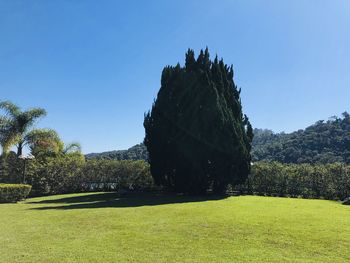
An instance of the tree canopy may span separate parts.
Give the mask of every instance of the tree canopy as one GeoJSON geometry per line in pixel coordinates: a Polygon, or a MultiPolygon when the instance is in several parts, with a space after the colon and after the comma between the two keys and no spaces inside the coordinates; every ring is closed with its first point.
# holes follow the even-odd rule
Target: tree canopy
{"type": "Polygon", "coordinates": [[[202,50],[196,60],[193,49],[186,52],[186,62],[184,68],[179,65],[173,66],[168,66],[163,69],[161,80],[161,87],[150,112],[145,115],[144,124],[146,134],[144,142],[148,150],[152,176],[157,184],[162,185],[178,192],[203,193],[210,187],[216,192],[223,192],[229,184],[236,184],[244,181],[249,173],[251,157],[250,153],[253,134],[251,126],[247,116],[243,115],[240,96],[240,91],[235,84],[233,78],[234,74],[233,67],[225,64],[223,60],[219,60],[217,56],[214,60],[210,60],[208,49],[202,50]]]}
{"type": "Polygon", "coordinates": [[[299,130],[291,133],[274,133],[269,130],[255,129],[254,134],[252,155],[254,161],[278,161],[284,163],[325,163],[344,162],[350,165],[350,116],[347,112],[343,112],[342,117],[333,116],[326,121],[321,120],[303,130],[299,130]]]}
{"type": "Polygon", "coordinates": [[[5,114],[0,117],[0,129],[1,145],[4,153],[8,152],[9,148],[14,145],[18,146],[17,147],[17,156],[20,156],[22,154],[23,148],[28,142],[27,137],[31,131],[32,127],[38,119],[46,115],[46,111],[41,108],[34,108],[24,111],[21,110],[18,106],[13,103],[9,101],[2,101],[0,104],[0,109],[3,110],[5,114]]]}
{"type": "Polygon", "coordinates": [[[0,101],[0,109],[3,113],[0,117],[0,143],[4,154],[6,155],[12,146],[16,146],[17,150],[17,157],[22,154],[24,147],[28,147],[31,153],[37,157],[40,156],[54,155],[72,153],[76,153],[81,154],[81,148],[80,144],[75,142],[65,145],[55,130],[49,129],[36,129],[34,126],[38,119],[46,115],[46,110],[39,108],[33,108],[23,111],[15,104],[9,101],[0,101]]]}

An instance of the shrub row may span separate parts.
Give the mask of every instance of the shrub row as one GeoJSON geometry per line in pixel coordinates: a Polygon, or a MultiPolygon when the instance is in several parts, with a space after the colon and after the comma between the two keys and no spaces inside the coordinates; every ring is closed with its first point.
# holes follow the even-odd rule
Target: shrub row
{"type": "Polygon", "coordinates": [[[20,184],[0,184],[0,203],[15,202],[25,199],[29,194],[31,190],[31,186],[30,185],[20,184]]]}
{"type": "Polygon", "coordinates": [[[28,181],[36,192],[32,193],[37,195],[48,194],[54,194],[91,191],[114,191],[123,189],[136,190],[145,190],[151,188],[153,181],[149,171],[148,165],[143,161],[128,161],[92,160],[84,162],[73,158],[61,158],[57,159],[55,158],[46,163],[37,164],[32,166],[30,170],[31,172],[28,181]]]}
{"type": "MultiPolygon", "coordinates": [[[[31,196],[91,191],[117,191],[123,189],[144,191],[154,188],[153,181],[148,164],[143,161],[90,160],[86,161],[80,156],[69,155],[60,157],[32,160],[27,163],[26,182],[32,186],[31,196]]],[[[258,162],[253,165],[251,174],[245,183],[234,187],[233,190],[246,194],[253,194],[275,196],[284,196],[310,198],[320,198],[336,200],[342,200],[350,196],[350,166],[340,163],[323,165],[309,164],[283,164],[275,162],[258,162]]],[[[3,182],[19,183],[23,181],[23,161],[15,157],[7,159],[6,166],[0,166],[0,177],[3,182]]]]}
{"type": "Polygon", "coordinates": [[[310,198],[321,198],[333,200],[342,200],[350,196],[350,166],[340,163],[322,165],[304,164],[283,164],[275,162],[261,162],[253,164],[251,174],[245,184],[237,186],[234,188],[242,193],[275,196],[284,196],[310,198]]]}
{"type": "MultiPolygon", "coordinates": [[[[91,191],[115,191],[123,189],[134,190],[146,190],[153,187],[153,180],[150,174],[149,165],[143,161],[92,160],[85,161],[82,156],[76,155],[68,155],[57,157],[31,160],[27,161],[26,174],[26,183],[32,185],[31,197],[33,196],[91,191]]],[[[2,181],[18,183],[23,181],[23,161],[16,158],[7,158],[6,166],[6,172],[2,181]]]]}

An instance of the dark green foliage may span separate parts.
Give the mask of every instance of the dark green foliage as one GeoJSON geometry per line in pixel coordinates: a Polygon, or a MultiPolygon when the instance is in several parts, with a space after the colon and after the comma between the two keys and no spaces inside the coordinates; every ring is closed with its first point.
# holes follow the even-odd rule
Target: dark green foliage
{"type": "MultiPolygon", "coordinates": [[[[130,190],[148,190],[153,188],[153,180],[150,174],[149,164],[144,161],[140,160],[135,161],[131,160],[125,160],[121,161],[113,160],[91,160],[86,162],[83,170],[84,182],[87,183],[115,183],[115,190],[121,190],[119,189],[130,190]]],[[[105,185],[101,186],[107,190],[111,186],[105,185]]]]}
{"type": "MultiPolygon", "coordinates": [[[[149,171],[149,165],[143,161],[90,160],[86,161],[79,155],[71,154],[31,160],[27,161],[26,178],[26,182],[32,186],[32,196],[91,191],[107,191],[111,190],[116,191],[123,189],[130,190],[146,190],[153,187],[153,180],[149,171]]],[[[1,182],[20,182],[23,177],[23,161],[17,158],[7,158],[7,169],[6,176],[1,182]]]]}
{"type": "Polygon", "coordinates": [[[134,146],[126,150],[111,151],[107,152],[97,153],[92,153],[85,155],[86,159],[96,159],[115,160],[145,160],[145,162],[148,158],[148,153],[146,148],[144,144],[142,143],[134,146]]]}
{"type": "Polygon", "coordinates": [[[31,190],[31,186],[30,185],[20,184],[0,184],[0,203],[16,202],[25,199],[29,194],[31,190]]]}
{"type": "Polygon", "coordinates": [[[209,58],[209,53],[207,49],[201,52],[196,60],[193,51],[189,49],[186,55],[186,64],[182,68],[178,63],[175,67],[169,66],[165,67],[162,73],[160,90],[150,112],[145,115],[144,125],[146,133],[144,142],[148,150],[152,176],[157,184],[165,186],[177,192],[202,193],[212,187],[215,192],[224,192],[228,184],[235,184],[245,181],[250,169],[250,152],[252,136],[252,129],[247,117],[243,115],[239,91],[233,80],[233,69],[216,58],[213,62],[209,58]]]}
{"type": "Polygon", "coordinates": [[[315,165],[311,164],[283,164],[275,162],[261,162],[253,164],[251,174],[245,183],[235,189],[244,193],[274,196],[284,196],[310,198],[320,198],[336,200],[342,200],[350,196],[350,166],[341,163],[327,164],[326,165],[320,164],[315,165]]]}
{"type": "Polygon", "coordinates": [[[350,164],[350,115],[344,111],[343,118],[333,117],[327,121],[319,121],[303,130],[300,130],[289,134],[281,133],[276,134],[269,130],[254,129],[253,149],[252,151],[253,161],[276,161],[284,163],[329,163],[342,162],[350,164]]]}
{"type": "MultiPolygon", "coordinates": [[[[132,190],[142,191],[154,189],[152,177],[150,173],[150,167],[145,161],[89,160],[85,161],[77,155],[65,155],[57,157],[30,160],[27,164],[27,181],[32,187],[31,196],[35,196],[66,193],[93,191],[107,191],[132,190]]],[[[350,196],[350,166],[341,163],[327,164],[283,164],[275,162],[257,162],[252,166],[251,173],[246,181],[233,189],[243,193],[276,196],[284,196],[310,198],[320,198],[342,200],[350,196]]],[[[22,178],[22,169],[21,160],[11,157],[14,153],[9,155],[7,166],[9,178],[6,178],[6,182],[19,182],[22,178]]]]}
{"type": "Polygon", "coordinates": [[[31,184],[33,188],[31,194],[36,196],[40,195],[57,194],[62,193],[79,192],[80,180],[84,180],[81,172],[85,162],[78,156],[56,156],[43,159],[38,159],[32,160],[28,162],[27,169],[27,182],[31,184]]]}
{"type": "Polygon", "coordinates": [[[349,197],[344,200],[342,202],[343,205],[350,205],[350,197],[349,197]]]}
{"type": "Polygon", "coordinates": [[[0,161],[1,165],[0,170],[0,183],[18,184],[23,183],[23,160],[19,159],[16,154],[16,153],[12,151],[5,155],[6,154],[4,154],[0,156],[0,161]]]}

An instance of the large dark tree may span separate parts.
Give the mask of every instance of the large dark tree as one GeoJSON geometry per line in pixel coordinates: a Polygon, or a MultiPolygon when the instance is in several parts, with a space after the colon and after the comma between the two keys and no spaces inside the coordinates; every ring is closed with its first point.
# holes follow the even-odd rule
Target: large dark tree
{"type": "Polygon", "coordinates": [[[202,50],[196,60],[193,50],[188,50],[184,68],[178,64],[174,67],[168,66],[163,69],[161,80],[161,86],[151,111],[145,115],[144,125],[146,134],[144,141],[149,153],[149,160],[151,167],[151,172],[156,184],[165,186],[177,192],[194,193],[202,193],[211,188],[216,192],[224,192],[229,184],[237,184],[243,182],[247,177],[250,170],[251,157],[250,153],[253,134],[247,116],[243,115],[239,91],[233,80],[233,68],[228,66],[216,57],[214,61],[210,61],[208,49],[202,50]]]}

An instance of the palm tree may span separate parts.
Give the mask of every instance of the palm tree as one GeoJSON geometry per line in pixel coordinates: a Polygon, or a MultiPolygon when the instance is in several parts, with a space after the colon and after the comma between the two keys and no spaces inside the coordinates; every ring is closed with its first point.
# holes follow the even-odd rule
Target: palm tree
{"type": "Polygon", "coordinates": [[[60,138],[58,134],[55,130],[49,129],[35,129],[31,131],[25,136],[25,140],[30,150],[32,155],[37,156],[43,153],[46,154],[56,154],[60,152],[63,147],[63,143],[60,138]]]}
{"type": "Polygon", "coordinates": [[[58,134],[55,130],[49,129],[35,129],[30,132],[26,135],[25,140],[30,149],[32,154],[35,156],[42,154],[46,155],[48,154],[52,154],[56,155],[60,154],[81,153],[81,146],[79,143],[75,142],[65,145],[63,141],[60,138],[58,134]]]}
{"type": "Polygon", "coordinates": [[[4,116],[0,116],[0,143],[2,150],[3,154],[5,155],[8,153],[11,146],[14,142],[13,139],[15,138],[11,138],[10,134],[11,132],[9,119],[4,116]],[[12,141],[10,140],[12,139],[12,141]]]}
{"type": "Polygon", "coordinates": [[[5,115],[0,117],[0,142],[2,147],[3,153],[7,153],[12,145],[16,145],[17,149],[17,156],[22,155],[23,148],[28,142],[28,135],[33,132],[32,128],[36,121],[40,118],[46,115],[46,111],[41,108],[33,108],[26,111],[22,111],[18,106],[9,101],[0,101],[0,107],[5,113],[5,115]]]}

